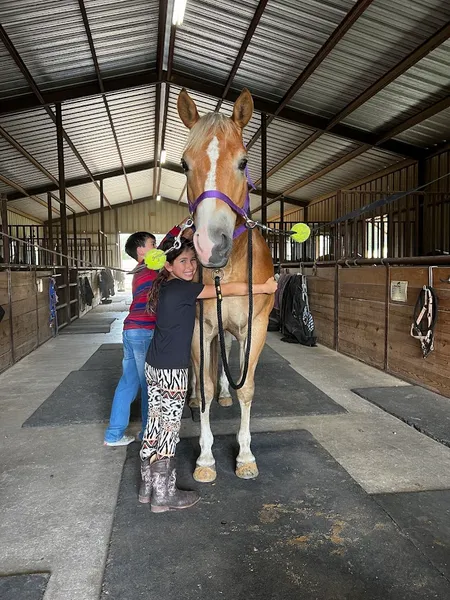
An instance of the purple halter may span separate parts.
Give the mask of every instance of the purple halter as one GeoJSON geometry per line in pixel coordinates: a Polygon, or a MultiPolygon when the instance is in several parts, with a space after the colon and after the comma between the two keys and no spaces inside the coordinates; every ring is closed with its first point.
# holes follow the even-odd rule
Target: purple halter
{"type": "MultiPolygon", "coordinates": [[[[193,203],[188,202],[189,210],[192,216],[202,200],[209,198],[214,198],[224,202],[236,213],[244,218],[244,223],[236,228],[233,234],[233,239],[235,239],[245,231],[250,223],[254,223],[249,218],[247,213],[248,213],[250,206],[249,190],[246,191],[246,196],[243,208],[238,206],[225,194],[217,190],[206,190],[199,195],[193,203]]],[[[251,188],[256,189],[256,187],[251,179],[247,166],[246,165],[245,172],[248,184],[251,188]]]]}

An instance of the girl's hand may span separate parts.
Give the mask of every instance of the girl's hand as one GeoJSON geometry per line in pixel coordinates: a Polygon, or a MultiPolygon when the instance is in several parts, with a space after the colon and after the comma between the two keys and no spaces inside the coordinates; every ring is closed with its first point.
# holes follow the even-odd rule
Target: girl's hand
{"type": "Polygon", "coordinates": [[[277,288],[277,283],[274,278],[275,277],[270,277],[265,283],[264,285],[266,289],[265,293],[270,294],[272,294],[276,292],[277,288]]]}

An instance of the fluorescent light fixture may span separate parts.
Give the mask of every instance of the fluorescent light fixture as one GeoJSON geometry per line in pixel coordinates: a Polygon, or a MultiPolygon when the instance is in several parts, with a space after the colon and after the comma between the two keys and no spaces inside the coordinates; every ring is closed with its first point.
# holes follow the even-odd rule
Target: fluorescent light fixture
{"type": "Polygon", "coordinates": [[[161,152],[160,160],[161,164],[164,164],[166,160],[166,150],[164,149],[162,149],[161,152]]]}
{"type": "Polygon", "coordinates": [[[186,6],[187,0],[175,0],[174,4],[173,15],[172,21],[173,25],[178,26],[182,25],[186,6]]]}
{"type": "Polygon", "coordinates": [[[161,201],[161,195],[158,194],[156,197],[156,201],[161,201]]]}

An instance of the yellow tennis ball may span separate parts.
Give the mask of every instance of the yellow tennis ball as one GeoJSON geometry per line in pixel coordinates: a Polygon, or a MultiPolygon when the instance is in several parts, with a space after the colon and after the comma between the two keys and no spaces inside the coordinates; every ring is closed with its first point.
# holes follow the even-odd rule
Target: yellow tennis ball
{"type": "Polygon", "coordinates": [[[159,270],[163,268],[166,261],[166,257],[165,253],[161,250],[156,249],[152,249],[145,254],[144,261],[147,267],[152,270],[159,270]]]}
{"type": "Polygon", "coordinates": [[[291,239],[296,242],[300,243],[304,242],[310,237],[311,231],[308,225],[304,223],[296,223],[291,229],[294,233],[291,234],[291,239]]]}

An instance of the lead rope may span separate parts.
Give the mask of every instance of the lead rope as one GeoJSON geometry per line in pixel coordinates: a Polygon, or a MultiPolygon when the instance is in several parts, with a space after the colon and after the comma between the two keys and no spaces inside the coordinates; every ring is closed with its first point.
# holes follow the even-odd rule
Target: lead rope
{"type": "MultiPolygon", "coordinates": [[[[252,330],[253,308],[252,273],[253,273],[252,254],[252,229],[248,229],[248,268],[249,290],[249,312],[246,349],[243,373],[239,383],[235,383],[230,372],[226,356],[225,342],[224,335],[221,307],[222,298],[220,284],[220,277],[216,276],[214,282],[215,282],[217,301],[217,313],[219,333],[219,338],[222,362],[227,379],[232,388],[236,390],[242,388],[245,382],[248,371],[249,359],[251,347],[251,336],[252,330]]],[[[205,413],[204,373],[204,357],[203,300],[200,300],[199,312],[200,346],[200,382],[201,412],[205,413]]],[[[202,283],[203,273],[200,265],[199,279],[202,283]]]]}
{"type": "Polygon", "coordinates": [[[252,322],[253,316],[253,302],[252,279],[253,266],[252,262],[252,229],[248,229],[248,272],[249,294],[248,325],[245,357],[243,370],[241,379],[239,383],[235,383],[230,372],[226,354],[225,341],[221,308],[222,298],[219,275],[215,277],[215,282],[217,301],[217,314],[219,333],[219,337],[222,362],[227,379],[230,385],[233,389],[237,390],[242,388],[246,380],[248,370],[251,345],[252,322]]]}
{"type": "Polygon", "coordinates": [[[411,336],[420,341],[423,357],[426,358],[434,349],[434,330],[437,318],[438,306],[437,297],[432,287],[424,285],[420,292],[414,310],[414,320],[411,326],[411,336]]]}

